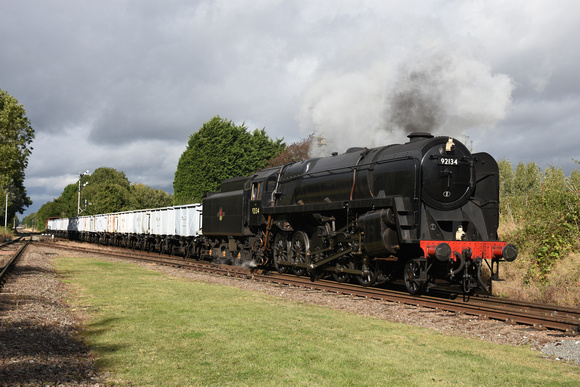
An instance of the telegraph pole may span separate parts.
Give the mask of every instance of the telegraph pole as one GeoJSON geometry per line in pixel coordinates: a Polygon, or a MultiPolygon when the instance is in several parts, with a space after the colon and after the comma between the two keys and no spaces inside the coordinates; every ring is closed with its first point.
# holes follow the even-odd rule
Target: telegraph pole
{"type": "Polygon", "coordinates": [[[78,189],[78,197],[77,212],[77,216],[79,216],[81,212],[80,200],[81,188],[85,186],[87,183],[81,186],[81,180],[83,176],[88,175],[89,175],[89,171],[87,170],[84,172],[79,172],[78,189]]]}
{"type": "Polygon", "coordinates": [[[6,198],[5,215],[5,228],[7,231],[7,222],[8,206],[8,195],[10,194],[6,193],[6,198]]]}

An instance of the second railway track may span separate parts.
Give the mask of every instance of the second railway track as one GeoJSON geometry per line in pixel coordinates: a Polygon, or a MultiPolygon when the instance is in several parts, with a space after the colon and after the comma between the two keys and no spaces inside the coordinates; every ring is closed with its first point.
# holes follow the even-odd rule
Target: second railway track
{"type": "Polygon", "coordinates": [[[424,307],[503,321],[507,323],[529,326],[539,329],[547,329],[560,331],[570,335],[580,335],[580,308],[575,308],[505,299],[496,297],[480,297],[476,296],[465,299],[461,297],[453,298],[448,295],[440,296],[412,296],[405,292],[381,288],[366,287],[348,283],[344,284],[326,280],[319,280],[312,282],[309,277],[299,277],[289,274],[281,275],[277,273],[226,265],[219,265],[212,263],[137,251],[133,251],[121,248],[102,247],[58,242],[44,242],[44,246],[93,254],[110,256],[118,258],[138,260],[192,270],[269,282],[285,285],[354,296],[424,307]]]}
{"type": "Polygon", "coordinates": [[[26,248],[29,242],[27,241],[22,242],[22,238],[9,243],[2,244],[0,248],[4,254],[0,255],[0,290],[1,290],[8,276],[18,260],[26,248]]]}

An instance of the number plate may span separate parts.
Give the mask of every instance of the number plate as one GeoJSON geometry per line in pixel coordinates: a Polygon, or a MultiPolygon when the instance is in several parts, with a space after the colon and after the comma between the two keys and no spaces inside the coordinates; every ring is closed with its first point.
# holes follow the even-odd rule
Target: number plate
{"type": "Polygon", "coordinates": [[[439,165],[455,165],[455,166],[459,164],[459,162],[458,158],[449,158],[443,157],[439,159],[439,165]]]}

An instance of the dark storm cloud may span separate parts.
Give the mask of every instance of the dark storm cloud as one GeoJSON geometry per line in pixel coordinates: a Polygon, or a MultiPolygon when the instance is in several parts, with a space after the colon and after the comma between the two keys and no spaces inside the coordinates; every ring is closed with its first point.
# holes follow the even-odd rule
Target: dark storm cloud
{"type": "MultiPolygon", "coordinates": [[[[3,87],[19,95],[27,107],[31,118],[42,125],[41,130],[57,132],[68,127],[95,124],[91,137],[101,143],[112,133],[123,133],[120,137],[112,136],[110,143],[149,136],[159,138],[155,130],[144,130],[143,122],[164,121],[164,117],[180,115],[188,103],[193,103],[191,93],[197,84],[215,82],[220,76],[220,69],[212,64],[210,42],[202,36],[193,37],[170,27],[181,17],[168,4],[140,2],[138,7],[129,2],[102,3],[98,2],[28,2],[17,2],[11,12],[2,13],[4,29],[12,39],[23,38],[16,44],[7,46],[14,51],[7,54],[0,70],[5,74],[18,70],[18,76],[4,82],[3,87]],[[111,114],[127,117],[114,129],[111,124],[111,114]],[[132,124],[128,120],[136,117],[144,117],[132,124]],[[27,19],[26,23],[21,23],[24,15],[27,19]]],[[[187,6],[182,12],[189,13],[187,6]]]]}

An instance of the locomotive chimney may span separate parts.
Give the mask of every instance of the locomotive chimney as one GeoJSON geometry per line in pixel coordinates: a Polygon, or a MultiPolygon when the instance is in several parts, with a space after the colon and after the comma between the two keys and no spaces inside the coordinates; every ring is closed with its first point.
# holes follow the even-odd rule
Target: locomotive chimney
{"type": "Polygon", "coordinates": [[[429,139],[434,137],[433,135],[427,132],[412,132],[414,133],[410,133],[407,137],[411,140],[408,142],[413,142],[425,139],[429,139]]]}

